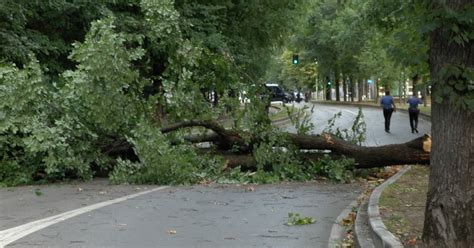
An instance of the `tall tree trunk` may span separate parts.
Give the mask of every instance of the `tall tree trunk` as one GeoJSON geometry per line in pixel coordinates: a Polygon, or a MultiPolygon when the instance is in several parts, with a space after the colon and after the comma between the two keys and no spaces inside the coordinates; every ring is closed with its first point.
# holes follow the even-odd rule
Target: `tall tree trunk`
{"type": "Polygon", "coordinates": [[[419,96],[418,95],[418,86],[417,86],[419,79],[418,74],[415,74],[412,78],[412,89],[413,95],[419,96]]]}
{"type": "Polygon", "coordinates": [[[217,91],[213,91],[214,97],[213,102],[212,106],[213,104],[213,107],[217,107],[219,104],[219,93],[218,95],[217,91]]]}
{"type": "Polygon", "coordinates": [[[362,102],[363,90],[363,81],[362,79],[358,79],[357,81],[358,93],[358,101],[361,102],[362,102]]]}
{"type": "Polygon", "coordinates": [[[354,93],[355,95],[354,87],[355,89],[354,84],[354,78],[351,76],[350,75],[349,82],[350,98],[351,102],[354,102],[354,93]]]}
{"type": "Polygon", "coordinates": [[[327,76],[326,79],[326,100],[331,101],[332,99],[331,92],[332,94],[331,89],[331,83],[330,79],[331,80],[329,76],[327,76]]]}
{"type": "Polygon", "coordinates": [[[424,86],[422,92],[423,105],[426,107],[427,105],[427,90],[426,86],[424,86]]]}
{"type": "Polygon", "coordinates": [[[375,97],[374,101],[377,105],[378,104],[379,98],[379,83],[377,78],[375,79],[374,80],[374,85],[375,97]]]}
{"type": "Polygon", "coordinates": [[[347,86],[346,77],[343,73],[342,77],[343,93],[344,96],[343,97],[344,102],[347,102],[347,86]]]}
{"type": "Polygon", "coordinates": [[[403,92],[402,83],[403,82],[401,78],[400,77],[399,84],[399,95],[398,93],[399,97],[399,100],[400,106],[403,102],[403,97],[402,90],[403,92]]]}
{"type": "MultiPolygon", "coordinates": [[[[444,36],[447,32],[443,32],[442,29],[451,27],[441,27],[431,32],[431,38],[429,58],[431,79],[433,83],[433,95],[440,95],[443,99],[442,104],[433,100],[432,109],[432,127],[433,143],[431,157],[430,178],[423,233],[423,240],[427,247],[474,247],[474,203],[473,199],[474,191],[474,114],[469,109],[456,106],[450,101],[449,96],[442,94],[443,87],[449,87],[449,83],[438,74],[445,65],[464,66],[472,69],[474,65],[474,44],[472,40],[462,46],[453,41],[451,37],[444,36]]],[[[448,7],[456,11],[466,8],[472,0],[436,0],[432,5],[434,10],[448,7]]],[[[465,96],[473,93],[466,90],[465,96]]],[[[466,79],[465,84],[473,79],[466,79]]]]}
{"type": "Polygon", "coordinates": [[[403,102],[405,102],[407,98],[406,93],[407,92],[406,87],[406,80],[404,71],[402,71],[401,74],[402,87],[403,93],[403,102]]]}
{"type": "Polygon", "coordinates": [[[370,98],[369,92],[369,88],[368,79],[364,79],[364,95],[366,96],[366,100],[370,98]]]}
{"type": "Polygon", "coordinates": [[[318,89],[319,83],[318,77],[316,77],[315,92],[316,92],[315,99],[315,100],[319,100],[318,96],[318,92],[319,88],[318,89]]]}
{"type": "Polygon", "coordinates": [[[340,100],[340,81],[339,74],[336,70],[335,76],[335,80],[336,100],[337,101],[339,102],[340,100]]]}
{"type": "Polygon", "coordinates": [[[365,98],[366,100],[370,98],[369,89],[369,81],[368,79],[364,79],[364,92],[365,98]]]}

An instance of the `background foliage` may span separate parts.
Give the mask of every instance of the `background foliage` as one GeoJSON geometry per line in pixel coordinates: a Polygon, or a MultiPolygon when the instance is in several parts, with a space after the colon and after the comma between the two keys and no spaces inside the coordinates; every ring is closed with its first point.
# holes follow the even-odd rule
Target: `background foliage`
{"type": "MultiPolygon", "coordinates": [[[[8,186],[36,181],[75,178],[89,179],[95,175],[115,169],[111,176],[117,181],[180,183],[190,183],[202,179],[203,163],[212,163],[208,172],[217,178],[223,167],[218,165],[219,160],[200,159],[189,144],[181,141],[186,132],[170,135],[161,135],[158,130],[168,124],[191,119],[216,120],[232,118],[232,128],[249,130],[263,139],[254,154],[261,168],[254,178],[270,172],[279,180],[302,178],[301,163],[293,148],[283,154],[277,148],[287,144],[277,130],[270,130],[265,101],[261,101],[262,83],[270,81],[279,83],[289,90],[311,90],[335,87],[338,83],[352,87],[368,78],[378,79],[380,86],[392,88],[407,78],[422,78],[425,83],[436,82],[433,86],[439,89],[434,96],[435,101],[452,103],[460,108],[473,110],[473,67],[456,64],[444,65],[437,79],[430,79],[428,71],[429,32],[437,29],[451,37],[456,44],[471,44],[473,37],[472,28],[474,8],[470,5],[459,12],[445,7],[429,13],[430,1],[320,0],[277,1],[205,0],[60,1],[6,1],[0,1],[0,144],[0,181],[8,186]],[[135,150],[120,151],[126,142],[133,143],[135,150]],[[184,143],[174,149],[170,148],[171,141],[177,139],[184,143]],[[293,54],[299,54],[300,63],[295,65],[290,62],[293,54]],[[180,159],[182,167],[171,167],[172,159],[180,159]],[[171,174],[176,179],[166,179],[171,174]],[[328,80],[336,83],[328,86],[328,80]]],[[[311,129],[310,123],[301,118],[298,128],[302,133],[311,129]]],[[[363,137],[351,134],[347,130],[344,137],[358,143],[363,142],[363,137]]],[[[355,133],[364,133],[360,117],[351,131],[355,133]]]]}

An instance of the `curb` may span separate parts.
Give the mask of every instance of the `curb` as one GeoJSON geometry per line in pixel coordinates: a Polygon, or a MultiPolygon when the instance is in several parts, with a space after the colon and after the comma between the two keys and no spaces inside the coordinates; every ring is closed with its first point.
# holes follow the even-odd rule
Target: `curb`
{"type": "MultiPolygon", "coordinates": [[[[272,124],[279,125],[281,125],[286,124],[286,123],[291,121],[291,118],[288,116],[283,118],[277,119],[272,121],[272,124]]],[[[296,114],[294,114],[290,117],[292,117],[296,116],[296,114]]]]}
{"type": "Polygon", "coordinates": [[[364,199],[358,209],[356,219],[354,226],[354,239],[355,247],[358,248],[375,248],[374,243],[372,239],[371,230],[369,225],[368,212],[367,214],[368,203],[368,199],[364,199]]]}
{"type": "Polygon", "coordinates": [[[380,197],[384,189],[388,186],[396,181],[405,173],[411,169],[411,166],[406,165],[405,167],[381,185],[374,189],[369,199],[367,212],[370,229],[372,233],[372,237],[375,247],[390,247],[402,248],[404,247],[397,237],[395,237],[392,233],[388,231],[381,218],[378,205],[380,197]]]}
{"type": "MultiPolygon", "coordinates": [[[[329,102],[325,101],[311,101],[312,103],[330,105],[346,105],[355,106],[368,107],[380,109],[380,108],[381,107],[368,104],[355,102],[339,102],[333,101],[329,102]]],[[[419,115],[420,117],[425,119],[429,121],[431,121],[431,116],[420,112],[419,115]]],[[[404,109],[397,108],[397,111],[408,113],[408,110],[404,109]]]]}
{"type": "Polygon", "coordinates": [[[349,204],[340,214],[336,219],[333,225],[332,224],[331,232],[329,238],[328,244],[328,248],[332,248],[341,247],[340,243],[344,238],[345,234],[345,230],[344,226],[340,224],[343,219],[347,216],[349,215],[353,208],[357,207],[358,203],[357,200],[355,200],[349,204]]]}
{"type": "MultiPolygon", "coordinates": [[[[294,113],[290,116],[287,116],[283,118],[277,119],[272,121],[272,124],[277,125],[283,125],[287,124],[291,122],[291,117],[294,117],[297,116],[298,113],[294,113]]],[[[306,115],[308,114],[307,111],[303,111],[305,112],[302,114],[306,115]]]]}

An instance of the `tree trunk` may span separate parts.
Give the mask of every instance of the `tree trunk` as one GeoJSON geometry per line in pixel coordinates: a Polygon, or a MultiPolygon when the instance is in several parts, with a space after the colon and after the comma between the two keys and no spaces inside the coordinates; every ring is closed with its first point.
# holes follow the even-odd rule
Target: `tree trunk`
{"type": "Polygon", "coordinates": [[[343,73],[342,79],[343,91],[344,96],[343,97],[344,102],[347,102],[347,86],[346,77],[343,73]]]}
{"type": "Polygon", "coordinates": [[[327,83],[325,82],[323,82],[322,95],[325,101],[326,101],[330,100],[328,99],[327,88],[327,83]]]}
{"type": "Polygon", "coordinates": [[[350,91],[350,96],[351,102],[354,102],[355,86],[354,78],[352,77],[350,77],[349,87],[350,91]]]}
{"type": "Polygon", "coordinates": [[[358,79],[357,81],[358,93],[358,101],[361,102],[362,102],[363,90],[363,81],[362,79],[358,79]]]}
{"type": "Polygon", "coordinates": [[[429,155],[431,147],[431,137],[427,135],[402,144],[387,145],[376,147],[368,147],[356,145],[338,138],[329,134],[315,135],[287,134],[293,144],[300,149],[309,150],[329,150],[334,154],[339,155],[343,155],[350,158],[354,158],[356,162],[356,168],[366,168],[379,167],[382,165],[389,165],[412,164],[429,164],[429,155]]]}
{"type": "Polygon", "coordinates": [[[327,76],[326,79],[326,100],[331,101],[332,99],[331,92],[332,94],[331,89],[331,83],[330,85],[331,81],[329,80],[331,80],[329,76],[327,76]]]}
{"type": "MultiPolygon", "coordinates": [[[[430,151],[431,147],[431,137],[427,135],[402,144],[397,144],[374,147],[370,147],[360,146],[343,140],[331,134],[313,135],[286,133],[287,141],[293,146],[300,150],[300,159],[305,160],[317,160],[321,158],[326,154],[336,159],[340,158],[343,156],[355,159],[355,168],[366,168],[381,167],[390,165],[411,164],[429,164],[430,151]]],[[[219,124],[213,121],[191,120],[173,124],[166,127],[161,128],[161,133],[166,134],[183,128],[196,127],[202,127],[212,131],[201,135],[196,135],[184,137],[184,140],[193,143],[211,142],[216,145],[216,148],[205,152],[222,156],[227,160],[227,167],[234,167],[240,166],[247,169],[256,169],[256,163],[253,157],[253,147],[261,141],[258,137],[244,131],[239,131],[230,129],[226,129],[219,124]]],[[[115,157],[119,157],[131,159],[135,161],[139,159],[134,154],[134,150],[132,144],[124,138],[116,137],[106,137],[107,141],[102,141],[101,149],[105,154],[115,157]]],[[[179,143],[171,141],[172,145],[179,143]]]]}
{"type": "Polygon", "coordinates": [[[404,71],[402,71],[401,74],[402,87],[403,93],[403,102],[406,102],[407,97],[406,94],[407,90],[406,89],[406,80],[404,71]]]}
{"type": "Polygon", "coordinates": [[[218,91],[214,91],[213,89],[212,93],[213,91],[213,98],[212,105],[215,109],[219,104],[219,96],[217,92],[218,91]]]}
{"type": "MultiPolygon", "coordinates": [[[[342,156],[355,159],[355,168],[372,168],[392,165],[413,164],[429,164],[429,150],[431,147],[431,138],[427,135],[402,144],[396,144],[377,147],[369,147],[359,146],[339,139],[329,134],[319,135],[307,135],[289,134],[290,141],[299,148],[306,151],[311,150],[316,150],[320,151],[329,150],[332,152],[309,152],[300,154],[300,159],[307,161],[316,161],[324,157],[324,155],[328,155],[335,159],[340,159],[342,156]]],[[[232,153],[228,151],[223,151],[211,151],[211,155],[218,155],[224,158],[228,167],[233,168],[240,166],[244,169],[256,169],[256,161],[250,153],[232,153]]]]}
{"type": "MultiPolygon", "coordinates": [[[[298,134],[286,133],[288,140],[299,149],[306,151],[312,150],[317,152],[320,151],[330,151],[332,155],[343,155],[355,159],[357,164],[356,168],[362,168],[379,167],[388,165],[411,164],[428,164],[431,145],[431,138],[427,135],[402,144],[398,144],[375,147],[367,147],[356,145],[338,138],[330,134],[314,135],[298,134]]],[[[187,136],[186,140],[191,141],[211,141],[217,144],[217,148],[223,151],[227,152],[232,149],[238,148],[236,152],[242,155],[251,153],[251,148],[261,141],[256,137],[252,137],[250,133],[240,132],[226,129],[214,122],[210,121],[191,120],[189,121],[177,123],[161,129],[161,132],[168,133],[186,127],[204,127],[213,131],[215,135],[210,134],[193,138],[187,136]],[[249,137],[251,138],[245,139],[241,137],[249,137]]]]}
{"type": "MultiPolygon", "coordinates": [[[[313,150],[313,152],[301,152],[300,157],[303,161],[316,161],[328,155],[334,159],[339,159],[343,157],[355,159],[355,168],[374,168],[392,165],[415,164],[429,164],[430,159],[431,137],[426,135],[402,144],[395,144],[376,147],[370,147],[360,146],[347,142],[329,134],[314,135],[288,134],[291,143],[303,151],[313,150]],[[319,151],[325,151],[329,150],[332,152],[314,152],[314,150],[319,151]]],[[[252,155],[243,153],[237,154],[226,151],[214,152],[215,155],[223,156],[226,161],[227,166],[233,168],[239,166],[246,169],[256,169],[256,162],[252,155]]]]}
{"type": "Polygon", "coordinates": [[[337,101],[339,102],[340,100],[340,79],[337,71],[336,70],[335,76],[335,80],[336,100],[337,101]]]}
{"type": "Polygon", "coordinates": [[[427,107],[427,90],[426,86],[424,86],[422,91],[422,95],[423,103],[424,107],[427,107]]]}
{"type": "Polygon", "coordinates": [[[315,100],[319,100],[318,94],[319,94],[318,90],[319,92],[319,82],[318,78],[316,78],[315,91],[316,93],[315,100]]]}
{"type": "Polygon", "coordinates": [[[399,104],[401,105],[403,102],[402,85],[402,79],[400,79],[399,82],[399,95],[398,93],[399,97],[399,104]]]}
{"type": "Polygon", "coordinates": [[[415,74],[412,78],[412,91],[414,96],[415,94],[418,98],[418,92],[417,87],[418,89],[417,83],[418,85],[419,78],[418,74],[415,74]]]}
{"type": "Polygon", "coordinates": [[[366,97],[365,100],[366,98],[366,100],[370,98],[369,89],[368,79],[364,79],[364,93],[366,97]]]}
{"type": "MultiPolygon", "coordinates": [[[[473,198],[474,190],[473,186],[474,174],[474,114],[469,109],[456,106],[451,102],[448,96],[442,94],[442,88],[450,85],[438,74],[445,65],[465,66],[471,69],[474,65],[474,44],[471,40],[462,46],[453,41],[451,37],[445,37],[446,33],[441,30],[449,27],[441,27],[431,32],[431,38],[429,58],[431,79],[433,83],[433,95],[440,95],[443,99],[442,104],[433,100],[432,109],[432,125],[433,145],[432,149],[430,177],[428,196],[425,212],[425,219],[423,233],[423,240],[427,247],[474,247],[474,203],[473,198]]],[[[467,7],[471,0],[438,0],[433,3],[433,11],[447,7],[457,11],[467,7]]],[[[473,93],[465,92],[466,96],[473,93]]],[[[464,84],[469,83],[468,78],[464,84]]]]}
{"type": "Polygon", "coordinates": [[[374,84],[375,98],[374,100],[375,104],[378,104],[379,100],[379,84],[378,79],[374,79],[374,84]]]}

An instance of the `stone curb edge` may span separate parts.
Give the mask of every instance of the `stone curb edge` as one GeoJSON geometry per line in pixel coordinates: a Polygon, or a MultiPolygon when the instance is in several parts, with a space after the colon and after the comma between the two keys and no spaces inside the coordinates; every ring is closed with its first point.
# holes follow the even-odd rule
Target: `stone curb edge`
{"type": "Polygon", "coordinates": [[[388,186],[396,181],[404,174],[411,169],[411,166],[406,165],[405,167],[381,185],[374,189],[369,199],[368,207],[368,211],[369,225],[372,232],[372,236],[375,247],[392,247],[403,248],[402,243],[392,233],[388,231],[381,218],[378,205],[380,197],[384,189],[388,186]]]}
{"type": "Polygon", "coordinates": [[[355,247],[358,248],[375,248],[372,238],[371,232],[370,229],[368,222],[367,210],[368,206],[368,198],[364,198],[359,207],[357,211],[356,220],[354,226],[354,239],[355,247]]]}
{"type": "MultiPolygon", "coordinates": [[[[291,120],[290,116],[287,116],[279,119],[277,119],[272,121],[272,124],[277,125],[283,125],[291,122],[291,120]]],[[[291,117],[295,117],[298,113],[293,113],[291,116],[291,117]]],[[[306,110],[304,113],[304,115],[307,115],[308,114],[306,110]]]]}
{"type": "Polygon", "coordinates": [[[328,248],[332,248],[341,247],[340,243],[344,238],[345,234],[345,230],[344,226],[340,224],[344,218],[345,218],[352,212],[353,208],[357,208],[358,204],[358,200],[354,200],[342,211],[336,219],[333,225],[332,226],[329,238],[328,244],[328,248]]]}
{"type": "MultiPolygon", "coordinates": [[[[381,107],[368,104],[359,103],[347,102],[333,102],[335,101],[330,102],[316,101],[311,101],[312,103],[330,105],[350,105],[355,106],[368,107],[380,109],[380,108],[381,107]]],[[[431,116],[421,112],[419,113],[420,117],[424,118],[427,120],[431,121],[431,116]]],[[[397,108],[397,111],[402,111],[400,112],[408,113],[408,110],[404,109],[397,108]]]]}

